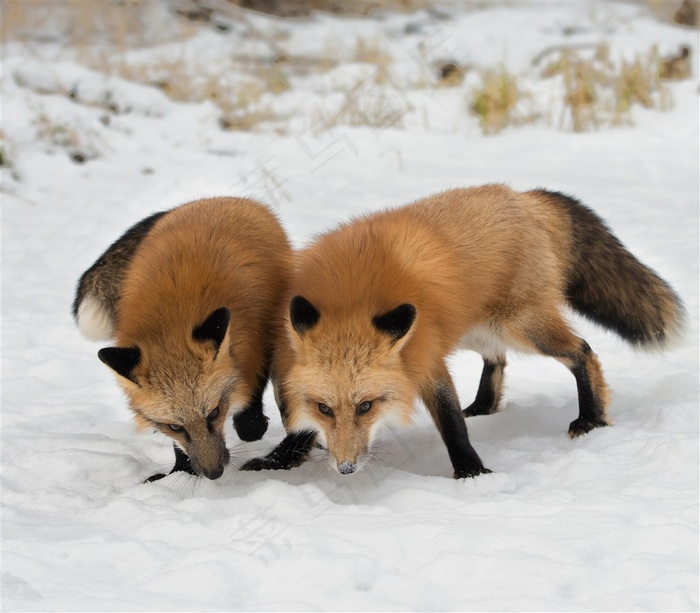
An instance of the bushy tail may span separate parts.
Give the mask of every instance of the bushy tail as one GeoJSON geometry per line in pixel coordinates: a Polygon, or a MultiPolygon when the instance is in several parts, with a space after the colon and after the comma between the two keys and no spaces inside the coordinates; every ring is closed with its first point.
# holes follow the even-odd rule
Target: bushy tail
{"type": "Polygon", "coordinates": [[[158,212],[134,225],[112,244],[80,278],[73,303],[72,312],[81,333],[90,340],[109,340],[113,338],[118,302],[125,273],[139,244],[164,212],[158,212]]]}
{"type": "Polygon", "coordinates": [[[540,195],[563,209],[571,220],[571,244],[572,258],[565,290],[567,300],[571,307],[584,316],[617,334],[633,346],[649,350],[665,348],[682,335],[685,326],[686,312],[682,302],[670,286],[653,271],[634,257],[611,232],[600,218],[591,210],[575,199],[556,192],[540,191],[540,195]]]}

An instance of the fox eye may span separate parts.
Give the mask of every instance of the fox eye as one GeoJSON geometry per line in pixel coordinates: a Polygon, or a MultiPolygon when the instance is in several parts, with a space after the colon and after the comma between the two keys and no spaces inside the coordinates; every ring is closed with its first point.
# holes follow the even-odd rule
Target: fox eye
{"type": "Polygon", "coordinates": [[[372,402],[370,401],[365,401],[358,405],[356,409],[356,413],[359,415],[366,413],[370,410],[372,406],[372,402]]]}
{"type": "Polygon", "coordinates": [[[169,428],[174,432],[183,432],[184,430],[183,426],[176,424],[168,424],[169,428]]]}
{"type": "Polygon", "coordinates": [[[209,423],[211,423],[216,420],[220,412],[220,410],[218,406],[208,415],[207,419],[209,423]]]}
{"type": "Polygon", "coordinates": [[[333,416],[333,412],[331,408],[324,404],[319,402],[318,407],[318,408],[321,413],[329,416],[333,416]]]}

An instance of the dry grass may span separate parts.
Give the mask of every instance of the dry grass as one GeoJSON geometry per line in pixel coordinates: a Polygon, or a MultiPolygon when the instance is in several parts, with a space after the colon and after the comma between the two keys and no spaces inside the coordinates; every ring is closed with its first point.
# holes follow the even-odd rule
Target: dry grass
{"type": "MultiPolygon", "coordinates": [[[[323,108],[317,108],[312,114],[312,124],[316,132],[323,132],[339,125],[364,126],[374,129],[396,128],[401,127],[403,117],[413,109],[404,94],[403,87],[394,81],[390,67],[393,58],[377,38],[358,37],[350,51],[333,42],[327,43],[325,47],[327,64],[318,67],[317,73],[346,61],[369,65],[372,70],[370,75],[356,81],[354,85],[346,89],[335,90],[343,94],[344,100],[340,108],[330,112],[323,108]]],[[[289,61],[294,67],[296,57],[289,61]]]]}
{"type": "MultiPolygon", "coordinates": [[[[546,72],[547,76],[553,76],[558,73],[562,76],[564,88],[563,113],[570,113],[573,131],[580,132],[599,127],[600,123],[599,114],[599,106],[600,100],[599,87],[606,82],[606,75],[598,69],[599,63],[608,64],[608,47],[602,46],[595,52],[599,62],[581,61],[576,53],[569,50],[563,50],[559,59],[555,64],[550,66],[546,72]]],[[[559,125],[564,127],[564,114],[559,125]]]]}
{"type": "Polygon", "coordinates": [[[213,68],[195,61],[188,61],[182,57],[169,55],[142,63],[126,62],[119,60],[103,68],[103,71],[137,83],[156,86],[173,100],[181,102],[198,103],[209,100],[221,110],[220,126],[228,130],[253,130],[259,123],[272,121],[276,118],[269,106],[260,107],[259,102],[267,93],[277,95],[289,90],[291,86],[285,69],[279,65],[271,65],[261,62],[241,62],[231,57],[227,63],[213,68]],[[226,75],[239,75],[234,82],[226,75]],[[241,79],[240,75],[248,75],[241,79]]]}
{"type": "MultiPolygon", "coordinates": [[[[265,93],[279,94],[289,90],[290,84],[286,67],[279,63],[253,58],[238,59],[232,56],[214,66],[186,55],[186,40],[201,26],[186,18],[172,18],[162,33],[149,26],[149,10],[163,9],[163,5],[145,0],[128,0],[119,3],[98,1],[66,0],[59,2],[27,2],[8,0],[2,3],[3,39],[24,43],[30,50],[36,44],[49,40],[63,45],[65,55],[97,72],[159,89],[174,101],[196,103],[209,100],[221,109],[220,125],[226,129],[253,129],[260,123],[274,119],[271,110],[256,104],[265,93]],[[141,50],[157,47],[159,43],[167,43],[167,50],[150,52],[139,59],[141,50]]],[[[40,115],[37,121],[43,126],[42,137],[54,142],[59,139],[66,147],[70,139],[61,128],[51,129],[40,115]]],[[[44,94],[56,94],[71,97],[71,92],[62,90],[60,86],[19,84],[44,94]]]]}
{"type": "Polygon", "coordinates": [[[358,37],[356,41],[352,60],[361,63],[366,63],[381,67],[387,67],[391,62],[391,56],[383,47],[379,40],[375,39],[370,40],[363,37],[358,37]]]}
{"type": "Polygon", "coordinates": [[[622,61],[617,78],[613,81],[615,90],[616,108],[617,113],[627,113],[635,103],[650,109],[653,105],[652,93],[660,87],[658,64],[658,57],[655,49],[645,58],[637,57],[632,61],[622,61]]]}
{"type": "Polygon", "coordinates": [[[355,15],[366,15],[376,10],[413,11],[428,8],[435,3],[428,0],[228,0],[232,3],[242,7],[283,17],[300,17],[307,16],[316,11],[322,11],[336,14],[355,15]]]}
{"type": "Polygon", "coordinates": [[[266,66],[268,65],[258,65],[256,71],[256,75],[262,83],[265,90],[273,94],[280,94],[290,89],[291,86],[287,72],[285,69],[278,65],[266,66]]]}
{"type": "Polygon", "coordinates": [[[200,99],[207,96],[206,86],[198,85],[194,87],[192,76],[193,70],[182,56],[167,54],[158,55],[142,62],[134,61],[128,61],[123,54],[114,54],[109,51],[98,51],[92,58],[84,57],[83,62],[96,71],[133,82],[157,87],[174,100],[185,101],[194,96],[200,99]]]}
{"type": "Polygon", "coordinates": [[[247,83],[239,84],[235,90],[231,90],[225,97],[218,101],[219,106],[222,110],[222,115],[219,120],[219,125],[225,130],[251,131],[261,124],[274,122],[277,118],[269,106],[260,102],[266,92],[265,86],[259,81],[251,81],[247,83]]]}
{"type": "Polygon", "coordinates": [[[368,127],[379,131],[389,128],[402,128],[403,119],[406,114],[415,109],[396,87],[388,74],[380,78],[376,75],[360,81],[351,89],[344,94],[344,101],[338,110],[329,113],[325,108],[316,108],[313,114],[312,123],[315,133],[321,133],[341,125],[348,125],[358,127],[368,127]]]}
{"type": "MultiPolygon", "coordinates": [[[[672,106],[670,93],[664,83],[664,79],[680,79],[689,72],[684,68],[690,52],[685,48],[681,49],[678,56],[668,59],[660,58],[655,46],[630,60],[611,61],[609,45],[602,43],[594,48],[578,49],[564,47],[545,50],[533,63],[557,50],[559,55],[539,73],[542,78],[560,78],[563,88],[559,129],[571,129],[577,133],[608,126],[632,125],[631,112],[635,105],[662,111],[672,106]]],[[[472,92],[469,107],[472,113],[478,116],[484,134],[495,134],[507,126],[528,123],[553,114],[552,109],[526,112],[522,108],[533,102],[530,94],[521,90],[516,77],[501,68],[482,71],[480,87],[472,92]]]]}
{"type": "Polygon", "coordinates": [[[481,85],[471,93],[470,111],[478,117],[484,134],[495,134],[511,124],[520,124],[532,120],[531,116],[526,116],[518,112],[519,102],[527,95],[522,92],[518,85],[516,77],[503,67],[492,70],[487,70],[481,76],[481,85]]]}
{"type": "Polygon", "coordinates": [[[592,57],[586,58],[573,49],[561,49],[559,58],[547,66],[542,74],[545,78],[561,76],[564,87],[563,107],[560,128],[565,126],[566,116],[570,117],[572,130],[579,132],[610,125],[631,125],[631,111],[635,105],[658,110],[667,110],[671,105],[670,93],[663,83],[661,77],[662,62],[655,47],[645,54],[640,54],[631,60],[623,60],[617,64],[610,60],[608,45],[602,44],[595,49],[592,57]]]}
{"type": "MultiPolygon", "coordinates": [[[[219,121],[220,127],[224,130],[247,131],[251,131],[256,128],[261,124],[274,122],[277,117],[268,106],[260,108],[256,108],[238,109],[232,113],[223,115],[219,121]]],[[[279,128],[276,132],[280,133],[279,128]]]]}
{"type": "Polygon", "coordinates": [[[33,124],[36,130],[36,140],[63,149],[74,162],[83,163],[90,159],[98,158],[101,145],[99,136],[94,129],[86,129],[77,118],[73,121],[63,116],[59,117],[53,115],[39,103],[35,103],[33,110],[33,124]]]}
{"type": "Polygon", "coordinates": [[[11,148],[4,132],[1,128],[0,130],[0,167],[11,167],[12,165],[10,151],[11,148]]]}
{"type": "Polygon", "coordinates": [[[120,52],[142,46],[158,44],[177,37],[184,40],[195,31],[193,25],[184,20],[177,24],[178,33],[160,31],[150,26],[149,13],[156,5],[148,0],[125,0],[121,2],[109,2],[101,0],[64,0],[50,1],[4,0],[0,5],[2,20],[1,32],[3,41],[13,40],[23,42],[42,41],[63,42],[78,50],[97,43],[105,44],[120,52]]]}
{"type": "MultiPolygon", "coordinates": [[[[284,120],[273,112],[270,97],[285,94],[292,86],[292,78],[321,74],[343,62],[352,61],[374,67],[373,75],[344,92],[345,102],[336,113],[321,112],[323,126],[342,124],[374,128],[401,127],[405,115],[413,109],[404,90],[434,85],[461,87],[468,67],[442,61],[439,74],[431,80],[429,71],[435,71],[435,50],[427,43],[417,47],[418,82],[395,84],[391,74],[392,57],[379,38],[360,37],[343,50],[334,40],[319,57],[295,56],[285,51],[283,36],[261,31],[246,11],[239,10],[238,5],[283,15],[303,15],[319,9],[339,13],[366,14],[376,9],[413,10],[431,5],[430,0],[245,0],[231,3],[228,14],[251,39],[261,42],[264,51],[255,56],[233,55],[213,65],[185,55],[186,41],[199,28],[213,25],[212,10],[172,18],[162,31],[152,28],[152,11],[171,6],[146,0],[123,0],[119,2],[76,0],[29,2],[25,0],[4,0],[0,5],[2,12],[2,38],[22,42],[29,48],[46,41],[65,46],[65,56],[82,63],[93,70],[161,90],[172,100],[191,103],[210,101],[220,109],[220,126],[228,130],[250,130],[284,120]],[[156,48],[161,43],[167,43],[168,52],[151,50],[139,60],[139,50],[156,48]]],[[[564,89],[559,127],[581,131],[630,123],[631,111],[636,105],[659,110],[669,108],[672,99],[662,80],[684,78],[690,71],[686,55],[664,61],[654,49],[629,61],[611,62],[607,45],[599,45],[591,54],[563,48],[540,76],[561,79],[564,89]]],[[[528,111],[533,99],[521,86],[522,79],[502,67],[481,72],[481,85],[471,93],[468,105],[486,134],[495,134],[510,125],[520,125],[554,113],[528,111]]],[[[84,147],[71,127],[53,124],[39,112],[37,122],[42,138],[67,148],[84,147]]],[[[80,103],[71,91],[34,85],[37,91],[67,96],[80,103]]],[[[464,1],[464,7],[473,7],[476,3],[464,1]]],[[[662,0],[648,0],[652,5],[662,0]]]]}
{"type": "MultiPolygon", "coordinates": [[[[31,50],[35,44],[50,41],[63,45],[65,57],[72,57],[92,70],[140,84],[158,88],[174,101],[197,103],[209,100],[221,109],[220,125],[226,129],[253,129],[258,123],[274,119],[270,110],[255,104],[266,93],[279,94],[289,89],[290,85],[286,70],[278,65],[269,65],[255,57],[243,62],[231,57],[225,65],[209,66],[185,56],[185,41],[200,27],[188,19],[171,19],[167,31],[160,32],[149,26],[149,12],[160,7],[148,0],[127,0],[120,2],[65,0],[58,2],[29,2],[17,0],[4,0],[2,4],[2,39],[23,43],[31,50]],[[161,43],[168,43],[168,52],[151,53],[143,60],[138,60],[138,51],[156,46],[161,43]],[[246,75],[250,77],[235,85],[223,75],[246,75]]],[[[67,148],[79,147],[76,132],[61,124],[55,125],[39,111],[36,117],[40,138],[67,148]]],[[[63,90],[57,81],[56,86],[19,84],[44,94],[56,94],[71,97],[71,92],[63,90]]]]}
{"type": "Polygon", "coordinates": [[[387,88],[381,87],[366,95],[348,101],[344,109],[344,119],[350,126],[365,126],[382,129],[401,127],[404,115],[411,109],[397,104],[391,93],[387,88]]]}

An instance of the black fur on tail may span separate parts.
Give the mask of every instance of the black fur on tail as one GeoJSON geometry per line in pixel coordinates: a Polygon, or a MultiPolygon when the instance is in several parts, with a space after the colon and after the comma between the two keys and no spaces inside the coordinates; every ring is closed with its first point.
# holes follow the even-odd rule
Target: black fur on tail
{"type": "Polygon", "coordinates": [[[653,271],[634,257],[612,233],[598,215],[577,200],[561,193],[540,190],[536,193],[559,206],[571,220],[571,259],[565,291],[566,298],[570,306],[585,317],[614,332],[634,346],[647,349],[662,348],[682,333],[685,319],[685,309],[680,299],[670,286],[653,271]]]}
{"type": "Polygon", "coordinates": [[[122,282],[127,268],[141,242],[153,226],[167,211],[156,213],[140,221],[130,228],[105,251],[96,261],[81,277],[78,284],[72,307],[73,316],[77,320],[79,307],[84,298],[89,295],[99,301],[110,314],[113,321],[116,317],[116,305],[120,295],[122,282]]]}

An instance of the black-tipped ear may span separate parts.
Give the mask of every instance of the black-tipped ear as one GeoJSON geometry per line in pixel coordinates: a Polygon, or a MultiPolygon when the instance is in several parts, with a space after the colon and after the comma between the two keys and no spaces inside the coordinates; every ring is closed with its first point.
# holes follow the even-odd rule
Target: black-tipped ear
{"type": "Polygon", "coordinates": [[[292,326],[297,333],[301,336],[306,332],[317,324],[320,318],[320,313],[307,299],[301,296],[294,296],[290,303],[290,318],[292,326]]]}
{"type": "Polygon", "coordinates": [[[195,340],[204,342],[210,340],[214,341],[217,351],[222,343],[227,331],[230,320],[230,309],[223,307],[212,312],[203,323],[195,327],[192,334],[195,340]]]}
{"type": "Polygon", "coordinates": [[[139,385],[133,374],[134,368],[139,364],[141,357],[141,353],[138,347],[129,347],[125,348],[115,347],[109,347],[99,350],[98,357],[101,361],[120,375],[139,385]]]}
{"type": "Polygon", "coordinates": [[[402,304],[391,311],[373,318],[373,323],[378,330],[390,336],[393,344],[407,334],[413,324],[417,312],[415,307],[410,304],[402,304]]]}

